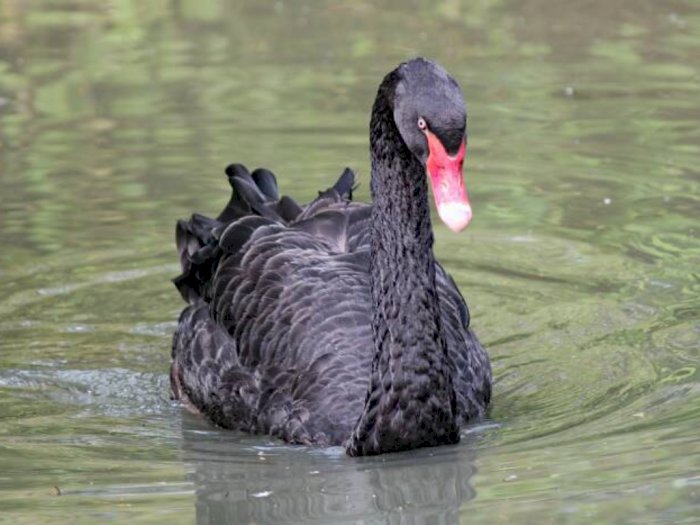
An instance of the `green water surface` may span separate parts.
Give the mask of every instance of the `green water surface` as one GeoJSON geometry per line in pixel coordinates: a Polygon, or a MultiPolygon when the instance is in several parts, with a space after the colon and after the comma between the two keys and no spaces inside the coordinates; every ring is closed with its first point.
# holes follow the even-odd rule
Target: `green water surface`
{"type": "Polygon", "coordinates": [[[440,0],[431,2],[291,2],[4,0],[0,3],[0,523],[510,523],[547,524],[700,523],[700,3],[693,1],[440,0]],[[233,161],[274,169],[284,192],[309,200],[349,165],[360,175],[359,199],[368,199],[367,121],[379,79],[399,62],[417,54],[437,58],[462,84],[471,115],[466,175],[476,219],[465,233],[456,236],[436,222],[436,252],[469,301],[473,325],[492,355],[496,384],[490,420],[465,430],[461,445],[360,460],[346,457],[340,449],[296,449],[270,439],[216,430],[168,401],[170,335],[183,303],[169,280],[177,273],[173,221],[194,211],[215,214],[229,198],[222,167],[233,161]]]}

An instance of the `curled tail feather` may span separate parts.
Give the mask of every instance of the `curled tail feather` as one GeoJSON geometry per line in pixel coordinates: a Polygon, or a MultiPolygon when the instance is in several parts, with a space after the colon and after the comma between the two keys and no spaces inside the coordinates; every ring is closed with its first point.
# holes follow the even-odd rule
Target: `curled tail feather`
{"type": "Polygon", "coordinates": [[[236,251],[245,244],[257,227],[274,223],[287,225],[313,214],[328,203],[343,200],[351,200],[355,182],[355,175],[349,168],[345,169],[333,187],[319,193],[319,197],[304,208],[287,196],[280,197],[276,176],[267,169],[259,168],[250,173],[243,164],[230,164],[225,170],[232,192],[228,203],[215,219],[194,213],[189,220],[179,220],[176,226],[176,244],[181,263],[182,273],[172,281],[186,302],[191,304],[210,297],[209,288],[223,253],[236,251]],[[231,224],[250,217],[242,228],[228,228],[231,224]]]}

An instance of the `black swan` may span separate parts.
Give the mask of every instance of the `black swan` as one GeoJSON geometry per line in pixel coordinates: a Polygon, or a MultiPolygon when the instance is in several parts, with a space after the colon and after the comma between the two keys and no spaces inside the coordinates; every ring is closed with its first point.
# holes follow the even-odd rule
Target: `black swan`
{"type": "Polygon", "coordinates": [[[484,416],[491,396],[491,370],[488,355],[470,328],[469,310],[453,280],[434,258],[427,181],[430,177],[439,217],[455,232],[465,228],[472,216],[461,172],[466,145],[466,112],[459,86],[440,65],[420,57],[400,65],[382,80],[372,111],[370,127],[372,205],[352,202],[355,174],[347,168],[336,183],[304,207],[279,194],[274,174],[262,168],[249,173],[241,164],[230,165],[226,171],[233,190],[229,203],[215,220],[197,214],[177,224],[176,239],[183,273],[173,281],[187,303],[173,338],[171,380],[173,396],[221,427],[276,436],[290,443],[322,446],[343,445],[350,456],[370,455],[459,442],[459,426],[484,416]]]}

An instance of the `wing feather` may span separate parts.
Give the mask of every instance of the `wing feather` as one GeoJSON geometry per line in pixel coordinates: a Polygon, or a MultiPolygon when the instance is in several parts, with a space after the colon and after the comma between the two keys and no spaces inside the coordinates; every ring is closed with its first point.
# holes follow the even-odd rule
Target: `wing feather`
{"type": "MultiPolygon", "coordinates": [[[[175,237],[183,273],[174,282],[189,305],[183,313],[173,343],[173,390],[221,426],[271,434],[293,443],[339,445],[347,438],[364,404],[373,352],[369,282],[371,206],[351,202],[356,175],[347,168],[333,185],[304,207],[287,196],[280,197],[275,176],[268,170],[258,169],[250,173],[243,165],[233,164],[226,169],[233,192],[224,210],[214,220],[197,214],[177,224],[175,237]]],[[[468,388],[467,381],[487,383],[485,364],[463,350],[479,344],[469,328],[469,311],[452,278],[438,265],[436,269],[443,319],[458,377],[458,402],[463,408],[465,422],[471,416],[466,409],[478,392],[468,388]]]]}

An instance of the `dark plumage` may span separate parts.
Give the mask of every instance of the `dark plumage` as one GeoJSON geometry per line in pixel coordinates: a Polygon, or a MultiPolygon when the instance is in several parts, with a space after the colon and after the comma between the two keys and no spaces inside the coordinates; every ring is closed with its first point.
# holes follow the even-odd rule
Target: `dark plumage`
{"type": "Polygon", "coordinates": [[[469,327],[469,311],[453,280],[434,259],[425,164],[438,155],[425,139],[431,134],[443,144],[445,162],[458,163],[461,182],[461,157],[454,157],[466,138],[466,113],[458,85],[441,67],[424,59],[413,59],[390,73],[380,85],[370,124],[373,205],[351,202],[355,176],[348,168],[334,185],[304,207],[278,193],[276,178],[269,170],[257,169],[250,175],[244,166],[234,164],[225,169],[234,192],[228,204],[215,220],[198,215],[177,224],[177,245],[183,272],[174,282],[188,305],[182,312],[173,342],[172,393],[222,427],[273,435],[292,443],[311,445],[344,445],[350,455],[368,455],[458,442],[459,426],[484,415],[492,392],[489,358],[469,327]]]}

